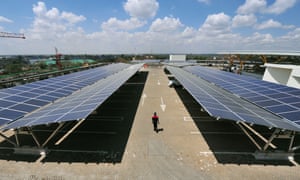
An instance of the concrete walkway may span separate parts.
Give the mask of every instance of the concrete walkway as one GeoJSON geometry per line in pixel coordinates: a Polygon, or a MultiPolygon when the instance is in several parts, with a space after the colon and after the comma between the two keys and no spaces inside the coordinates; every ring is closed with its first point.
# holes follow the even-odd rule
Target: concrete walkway
{"type": "Polygon", "coordinates": [[[138,177],[144,179],[208,179],[205,175],[199,171],[195,170],[189,162],[194,161],[192,157],[202,150],[208,151],[208,147],[205,143],[201,144],[201,138],[199,134],[196,136],[189,133],[192,132],[199,132],[193,123],[184,121],[182,117],[188,116],[188,112],[185,109],[174,89],[167,86],[169,80],[161,68],[151,68],[149,72],[147,81],[144,88],[143,97],[140,102],[131,132],[123,161],[124,163],[128,164],[128,177],[138,177]],[[160,128],[164,130],[157,133],[153,130],[151,118],[153,112],[157,112],[160,119],[159,129],[160,128]]]}

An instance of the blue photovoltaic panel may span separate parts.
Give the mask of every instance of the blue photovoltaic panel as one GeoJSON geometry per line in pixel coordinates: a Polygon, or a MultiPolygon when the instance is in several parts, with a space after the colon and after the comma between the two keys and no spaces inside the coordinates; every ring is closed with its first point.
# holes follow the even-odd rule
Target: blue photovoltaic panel
{"type": "Polygon", "coordinates": [[[30,99],[30,100],[23,102],[26,104],[40,106],[40,107],[45,105],[49,103],[49,102],[36,99],[30,99]]]}
{"type": "Polygon", "coordinates": [[[35,106],[26,104],[18,104],[13,106],[12,106],[9,108],[14,110],[26,112],[31,112],[39,108],[39,106],[35,106]]]}
{"type": "Polygon", "coordinates": [[[0,124],[5,124],[9,122],[11,121],[3,118],[0,118],[0,124]]]}
{"type": "MultiPolygon", "coordinates": [[[[118,63],[87,70],[65,75],[52,78],[27,84],[10,88],[0,90],[0,107],[5,108],[6,112],[13,112],[16,110],[21,112],[19,113],[9,114],[0,114],[0,119],[5,117],[9,121],[13,121],[21,117],[26,114],[31,112],[43,106],[53,102],[61,98],[68,96],[77,91],[87,86],[95,83],[100,80],[109,76],[124,69],[129,67],[131,65],[120,63],[118,63]]],[[[1,123],[5,121],[0,121],[0,126],[4,124],[1,123]]]]}
{"type": "Polygon", "coordinates": [[[21,112],[16,110],[5,109],[1,109],[3,110],[0,110],[0,115],[1,119],[4,118],[9,120],[13,119],[17,119],[25,115],[26,114],[25,112],[21,112]]]}
{"type": "Polygon", "coordinates": [[[73,94],[51,104],[34,112],[29,115],[8,124],[2,129],[14,129],[22,127],[34,126],[59,122],[79,120],[80,119],[84,119],[92,112],[101,104],[115,91],[133,75],[135,74],[142,65],[138,63],[137,65],[133,65],[119,72],[102,79],[92,85],[88,86],[77,92],[73,94]]]}
{"type": "Polygon", "coordinates": [[[6,108],[7,107],[11,106],[15,104],[16,103],[11,101],[5,100],[0,100],[0,107],[6,108]]]}
{"type": "MultiPolygon", "coordinates": [[[[243,121],[252,124],[263,125],[263,126],[300,131],[300,126],[270,112],[235,95],[225,90],[182,69],[169,66],[167,68],[184,87],[204,109],[212,116],[218,118],[227,119],[237,121],[243,121]]],[[[294,114],[285,114],[288,116],[294,117],[294,114]]]]}
{"type": "Polygon", "coordinates": [[[227,72],[199,66],[190,66],[183,69],[209,82],[213,83],[222,88],[247,100],[257,105],[293,122],[300,125],[300,109],[299,105],[300,99],[300,89],[295,88],[256,79],[249,77],[227,72]]]}

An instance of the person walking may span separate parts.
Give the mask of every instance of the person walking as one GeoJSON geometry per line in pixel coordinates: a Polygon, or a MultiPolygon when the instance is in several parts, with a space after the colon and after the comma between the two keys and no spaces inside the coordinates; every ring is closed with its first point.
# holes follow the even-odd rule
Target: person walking
{"type": "Polygon", "coordinates": [[[152,121],[154,129],[155,132],[156,130],[157,134],[159,130],[158,130],[157,126],[159,123],[159,117],[158,117],[156,112],[155,111],[152,117],[152,121]]]}

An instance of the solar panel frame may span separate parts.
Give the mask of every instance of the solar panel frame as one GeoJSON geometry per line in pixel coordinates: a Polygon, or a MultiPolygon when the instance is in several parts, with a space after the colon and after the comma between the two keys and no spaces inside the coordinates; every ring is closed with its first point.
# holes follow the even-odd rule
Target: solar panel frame
{"type": "Polygon", "coordinates": [[[182,69],[177,68],[168,66],[167,68],[184,87],[205,110],[212,116],[218,118],[227,119],[237,121],[242,121],[247,122],[251,124],[263,125],[264,126],[285,129],[300,131],[300,126],[279,116],[274,114],[239,97],[215,85],[196,76],[189,72],[182,69]],[[206,102],[202,100],[212,97],[212,101],[216,101],[226,107],[222,109],[218,109],[213,106],[206,106],[206,102]],[[236,107],[240,107],[246,110],[242,111],[235,112],[236,107]],[[201,96],[197,95],[199,91],[203,91],[207,92],[201,96]],[[233,106],[225,103],[232,100],[235,104],[233,106]],[[214,91],[219,92],[219,96],[216,96],[214,91]]]}
{"type": "Polygon", "coordinates": [[[29,126],[34,126],[38,125],[54,123],[58,122],[71,121],[82,119],[84,119],[92,112],[102,103],[115,91],[134,74],[143,64],[137,64],[129,67],[100,80],[92,85],[86,87],[81,90],[76,92],[71,95],[59,100],[18,120],[16,122],[12,122],[4,126],[3,129],[12,129],[29,126]]]}
{"type": "MultiPolygon", "coordinates": [[[[47,104],[51,103],[61,98],[68,96],[77,91],[87,86],[97,82],[99,80],[117,72],[129,67],[131,65],[122,63],[118,63],[116,64],[112,64],[74,73],[47,79],[27,84],[4,89],[0,89],[0,102],[3,102],[0,107],[4,106],[4,108],[8,109],[13,106],[19,104],[25,104],[24,106],[27,106],[25,102],[27,102],[34,99],[41,102],[47,102],[47,104]]],[[[9,119],[13,121],[17,119],[9,119]]],[[[38,105],[36,104],[28,104],[31,105],[38,105]]],[[[3,125],[0,121],[0,126],[3,125]]],[[[45,103],[42,104],[46,105],[45,103]]],[[[1,119],[1,113],[0,116],[1,119]]]]}
{"type": "Polygon", "coordinates": [[[204,79],[209,82],[213,83],[220,87],[249,101],[256,104],[265,109],[271,112],[289,120],[292,122],[296,122],[297,125],[300,125],[298,121],[297,114],[300,118],[300,104],[296,104],[300,101],[300,89],[295,88],[256,79],[251,77],[243,76],[232,73],[217,70],[198,66],[190,66],[183,69],[199,77],[204,79]],[[282,105],[282,109],[278,110],[277,108],[270,108],[277,105],[270,102],[278,102],[279,105],[282,105]],[[298,109],[292,112],[288,110],[292,107],[298,109]],[[262,101],[257,97],[262,97],[264,101],[262,101]]]}

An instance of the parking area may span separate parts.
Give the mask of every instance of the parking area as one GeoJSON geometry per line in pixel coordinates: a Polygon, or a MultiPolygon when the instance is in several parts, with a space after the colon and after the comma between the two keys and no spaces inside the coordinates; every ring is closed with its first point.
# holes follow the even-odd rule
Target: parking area
{"type": "MultiPolygon", "coordinates": [[[[0,156],[0,179],[264,179],[298,179],[300,175],[300,167],[287,161],[258,161],[252,156],[256,148],[234,122],[221,120],[218,121],[208,116],[187,92],[181,88],[171,88],[167,87],[169,80],[162,66],[149,66],[134,76],[118,90],[69,136],[59,145],[55,145],[55,141],[69,129],[64,129],[49,143],[47,157],[20,155],[14,155],[9,148],[2,148],[0,156]],[[153,131],[151,119],[153,112],[157,112],[160,119],[159,132],[153,131]]],[[[36,127],[34,130],[38,138],[44,139],[56,125],[36,127]]],[[[31,138],[25,135],[21,139],[25,146],[35,145],[31,138]]],[[[264,136],[270,136],[270,131],[263,127],[256,127],[264,136]]],[[[1,147],[10,147],[6,142],[2,141],[1,147]]],[[[284,147],[286,142],[276,142],[284,147]]],[[[296,137],[296,143],[299,143],[299,137],[296,137]]]]}

